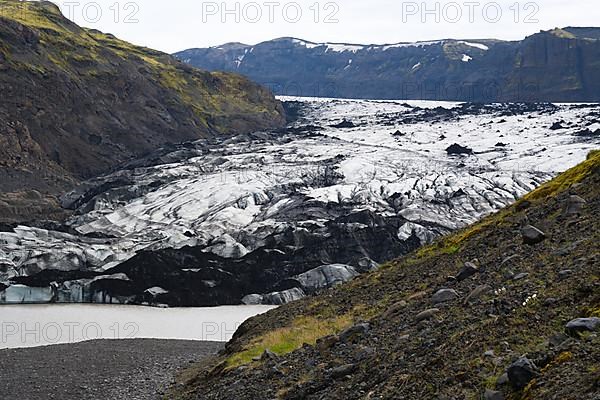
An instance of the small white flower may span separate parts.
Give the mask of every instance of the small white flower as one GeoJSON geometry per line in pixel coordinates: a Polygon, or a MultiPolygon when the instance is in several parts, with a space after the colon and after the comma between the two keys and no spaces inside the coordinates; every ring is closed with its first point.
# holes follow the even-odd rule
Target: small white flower
{"type": "Polygon", "coordinates": [[[527,297],[523,304],[523,306],[527,306],[529,303],[537,298],[537,294],[534,294],[528,297],[527,297]]]}

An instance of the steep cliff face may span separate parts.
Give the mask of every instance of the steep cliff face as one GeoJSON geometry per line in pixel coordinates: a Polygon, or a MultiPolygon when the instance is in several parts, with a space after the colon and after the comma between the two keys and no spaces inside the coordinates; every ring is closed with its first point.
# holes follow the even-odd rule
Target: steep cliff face
{"type": "Polygon", "coordinates": [[[514,67],[507,80],[507,90],[502,98],[507,100],[517,95],[526,100],[568,101],[597,100],[600,95],[600,41],[597,36],[598,30],[579,28],[565,28],[541,33],[530,37],[523,41],[515,58],[514,67]]]}
{"type": "Polygon", "coordinates": [[[600,60],[600,28],[565,28],[533,35],[522,41],[510,42],[494,40],[445,40],[387,45],[363,45],[316,43],[290,38],[282,38],[252,46],[236,43],[205,49],[191,49],[176,54],[182,61],[211,70],[236,71],[271,87],[277,94],[356,98],[453,100],[468,101],[596,101],[600,99],[598,72],[600,60]]]}
{"type": "Polygon", "coordinates": [[[83,29],[66,19],[51,2],[25,2],[2,0],[0,4],[0,120],[2,162],[0,192],[15,191],[25,188],[46,191],[58,191],[70,186],[73,181],[94,176],[110,169],[117,164],[148,152],[163,144],[238,133],[279,126],[285,122],[282,108],[268,90],[238,75],[200,71],[182,63],[164,53],[135,46],[98,31],[83,29]]]}

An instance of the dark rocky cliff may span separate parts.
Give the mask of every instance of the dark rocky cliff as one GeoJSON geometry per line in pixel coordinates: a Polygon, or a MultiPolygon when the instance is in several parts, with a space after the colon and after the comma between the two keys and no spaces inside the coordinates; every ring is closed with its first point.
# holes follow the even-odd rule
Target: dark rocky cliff
{"type": "Polygon", "coordinates": [[[500,99],[509,100],[514,96],[533,101],[537,100],[571,102],[582,101],[598,101],[600,97],[600,42],[598,38],[599,29],[595,30],[582,28],[564,28],[542,33],[526,38],[520,45],[514,61],[513,68],[507,78],[506,91],[500,99]]]}

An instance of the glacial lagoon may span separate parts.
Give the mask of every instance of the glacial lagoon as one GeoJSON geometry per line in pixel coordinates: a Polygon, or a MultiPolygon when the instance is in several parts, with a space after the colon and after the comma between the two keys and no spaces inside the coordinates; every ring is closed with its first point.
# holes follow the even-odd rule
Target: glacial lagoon
{"type": "Polygon", "coordinates": [[[23,348],[57,344],[74,343],[88,340],[105,339],[171,339],[226,342],[231,338],[236,330],[246,319],[268,311],[275,307],[269,306],[228,306],[209,308],[157,308],[134,306],[76,304],[54,305],[14,305],[0,306],[0,349],[11,348],[23,348]]]}

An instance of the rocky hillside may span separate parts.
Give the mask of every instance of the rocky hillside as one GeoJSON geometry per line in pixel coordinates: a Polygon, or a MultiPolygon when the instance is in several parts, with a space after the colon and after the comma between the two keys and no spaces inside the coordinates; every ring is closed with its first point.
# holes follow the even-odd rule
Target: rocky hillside
{"type": "Polygon", "coordinates": [[[316,43],[290,38],[282,38],[252,46],[235,43],[204,49],[191,49],[175,54],[184,62],[210,70],[236,71],[270,87],[278,94],[310,96],[356,98],[453,100],[468,101],[599,101],[600,95],[598,75],[600,71],[600,28],[565,28],[535,34],[521,41],[509,42],[494,40],[445,40],[387,45],[367,45],[316,43]]]}
{"type": "Polygon", "coordinates": [[[46,217],[53,206],[53,200],[43,198],[70,187],[80,179],[96,176],[122,162],[147,153],[164,144],[237,133],[243,133],[281,125],[285,122],[281,106],[268,90],[234,74],[204,72],[182,63],[166,54],[132,45],[107,34],[79,27],[65,18],[51,2],[24,2],[13,0],[0,0],[0,187],[0,221],[42,214],[46,217]]]}
{"type": "Polygon", "coordinates": [[[199,365],[182,375],[175,398],[192,399],[482,399],[596,399],[599,391],[600,327],[600,219],[600,151],[594,151],[584,162],[526,196],[514,205],[467,228],[349,283],[316,296],[292,303],[250,320],[241,327],[223,352],[208,365],[199,365]]]}

